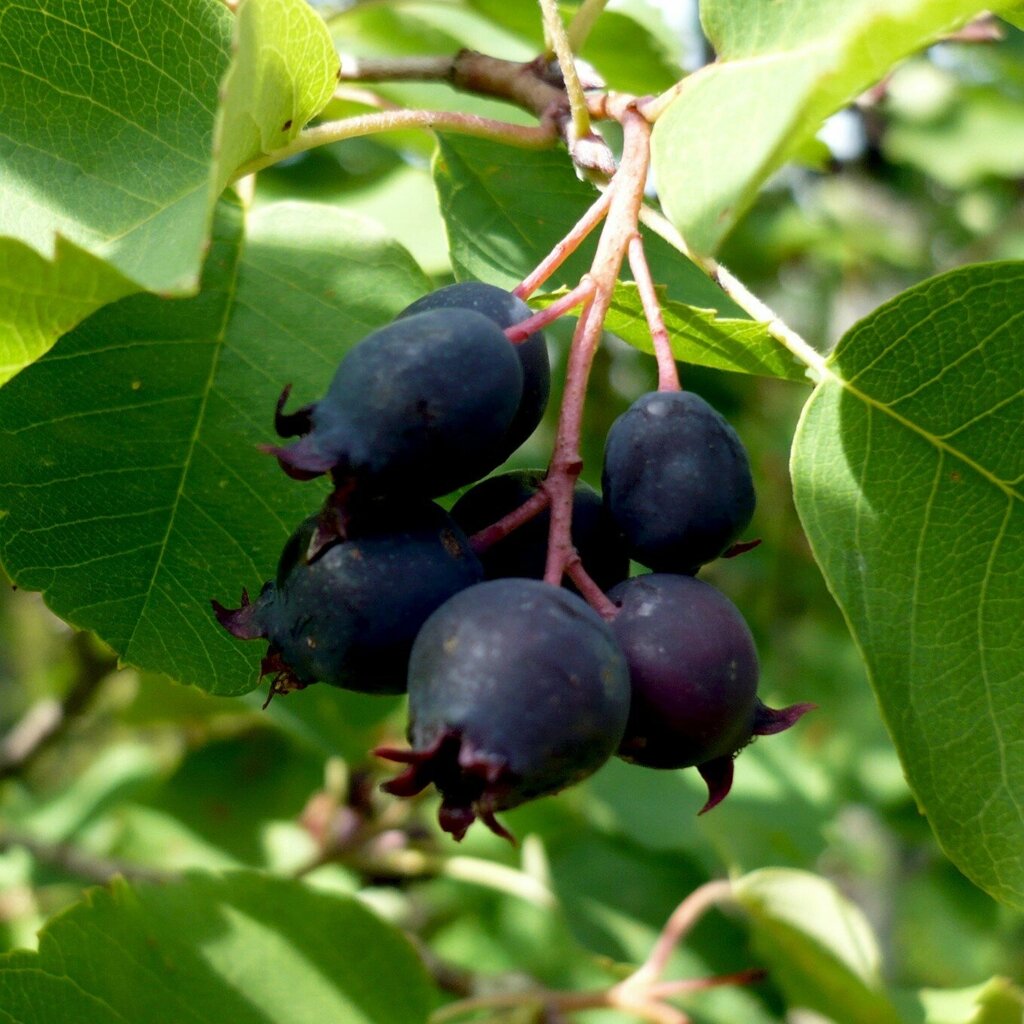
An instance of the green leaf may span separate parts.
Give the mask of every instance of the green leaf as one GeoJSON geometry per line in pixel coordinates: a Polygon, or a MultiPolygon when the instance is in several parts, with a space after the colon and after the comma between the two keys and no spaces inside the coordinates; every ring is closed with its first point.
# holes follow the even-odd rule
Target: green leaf
{"type": "Polygon", "coordinates": [[[887,157],[895,162],[910,164],[950,188],[963,189],[983,182],[990,177],[997,176],[1013,180],[1024,175],[1024,110],[1019,99],[988,88],[966,89],[938,118],[921,123],[907,120],[893,120],[884,135],[883,147],[887,157]]]}
{"type": "MultiPolygon", "coordinates": [[[[736,372],[807,382],[806,366],[797,360],[767,330],[767,325],[753,321],[717,317],[715,310],[698,308],[662,299],[661,306],[666,328],[669,332],[674,358],[685,362],[736,372]]],[[[605,321],[605,327],[641,351],[653,355],[653,345],[637,287],[633,284],[619,282],[605,321]]],[[[538,305],[546,305],[558,298],[563,292],[544,296],[538,305]]]]}
{"type": "Polygon", "coordinates": [[[103,305],[138,290],[137,286],[104,262],[91,256],[62,237],[57,237],[53,261],[48,260],[21,241],[8,238],[0,240],[0,386],[48,350],[55,339],[103,305]]]}
{"type": "Polygon", "coordinates": [[[246,0],[237,19],[239,36],[233,63],[230,44],[235,19],[220,0],[125,5],[117,0],[47,0],[43,3],[7,7],[0,36],[0,101],[6,121],[0,141],[0,161],[8,175],[0,223],[0,299],[10,296],[0,327],[0,384],[40,355],[62,334],[103,304],[140,289],[180,295],[196,290],[215,198],[237,165],[293,136],[329,97],[337,67],[325,26],[302,0],[246,0]],[[219,91],[227,71],[219,141],[214,145],[219,91]]]}
{"type": "Polygon", "coordinates": [[[282,147],[297,137],[304,125],[326,105],[337,84],[340,62],[325,23],[305,0],[243,0],[238,9],[232,65],[223,82],[215,142],[216,161],[214,197],[221,192],[239,166],[256,156],[282,147]]]}
{"type": "Polygon", "coordinates": [[[1020,688],[1024,664],[1024,507],[1019,484],[1024,477],[1024,353],[1019,342],[1024,303],[1024,263],[969,266],[932,279],[897,296],[851,329],[822,368],[823,378],[805,408],[795,442],[792,467],[796,504],[816,557],[858,643],[911,786],[946,853],[965,874],[997,899],[1024,907],[1024,724],[1020,688]]]}
{"type": "Polygon", "coordinates": [[[964,23],[986,6],[976,0],[793,0],[784,4],[771,0],[708,0],[700,5],[704,26],[719,59],[680,82],[678,94],[658,120],[653,133],[653,167],[664,208],[694,250],[712,252],[741,214],[748,208],[761,184],[815,134],[825,119],[886,73],[898,61],[964,23]]]}
{"type": "Polygon", "coordinates": [[[193,876],[179,884],[133,886],[117,878],[108,889],[93,889],[82,902],[53,920],[41,933],[39,953],[17,952],[0,958],[0,1021],[11,1022],[45,1021],[49,1024],[122,1024],[126,1021],[145,1021],[149,1024],[222,1024],[308,1024],[313,1020],[333,1024],[407,1024],[425,1021],[432,1000],[431,987],[421,964],[405,938],[355,900],[315,891],[298,882],[240,871],[219,877],[193,876]]]}
{"type": "MultiPolygon", "coordinates": [[[[530,151],[463,136],[440,135],[440,150],[433,169],[447,227],[452,264],[458,278],[472,277],[511,289],[543,259],[599,197],[595,190],[577,178],[565,150],[530,151]]],[[[644,231],[645,247],[653,275],[671,299],[703,308],[715,308],[729,317],[745,315],[692,263],[658,236],[644,231]]],[[[549,287],[574,287],[591,264],[597,235],[596,231],[550,278],[549,287]]]]}
{"type": "Polygon", "coordinates": [[[816,874],[790,869],[765,869],[742,876],[733,883],[733,894],[740,905],[750,916],[756,952],[786,994],[789,1004],[818,1011],[831,1020],[840,1020],[847,1024],[897,1024],[900,1018],[883,987],[879,973],[880,956],[874,935],[859,909],[844,899],[830,883],[816,874]]]}
{"type": "Polygon", "coordinates": [[[47,259],[53,259],[58,236],[104,260],[140,286],[156,290],[184,290],[195,285],[207,219],[209,167],[219,82],[227,67],[232,15],[218,0],[148,4],[143,27],[117,0],[74,3],[69,0],[47,0],[41,3],[7,7],[0,39],[0,91],[5,117],[0,156],[11,181],[0,211],[0,234],[19,239],[47,259]]]}
{"type": "Polygon", "coordinates": [[[1024,993],[1005,978],[996,977],[982,984],[963,989],[923,989],[917,992],[897,993],[897,1002],[906,1021],[923,1024],[1018,1024],[1024,1015],[1024,993]]]}
{"type": "Polygon", "coordinates": [[[48,603],[63,619],[100,634],[124,660],[221,694],[246,692],[255,685],[259,645],[232,640],[212,619],[210,598],[231,604],[245,585],[253,594],[270,574],[286,535],[319,503],[320,489],[287,480],[272,459],[256,450],[257,443],[272,441],[273,406],[283,385],[292,382],[296,405],[321,397],[343,352],[429,287],[408,254],[366,222],[317,204],[281,203],[253,212],[243,250],[243,214],[236,204],[222,203],[200,294],[191,300],[134,296],[101,310],[0,391],[0,428],[6,431],[0,477],[0,557],[12,579],[24,588],[43,590],[48,603]]]}

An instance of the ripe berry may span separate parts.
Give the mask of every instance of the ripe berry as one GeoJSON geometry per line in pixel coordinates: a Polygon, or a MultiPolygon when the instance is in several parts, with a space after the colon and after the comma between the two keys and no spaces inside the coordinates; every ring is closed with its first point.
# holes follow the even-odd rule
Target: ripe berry
{"type": "Polygon", "coordinates": [[[657,572],[692,573],[727,550],[750,522],[756,503],[747,455],[735,431],[710,405],[692,392],[653,392],[643,395],[613,423],[606,442],[602,487],[610,514],[624,535],[632,557],[657,572]]]}
{"type": "Polygon", "coordinates": [[[249,604],[244,594],[242,608],[231,612],[214,603],[219,621],[234,635],[246,639],[265,637],[270,644],[263,671],[278,673],[273,692],[284,692],[321,681],[343,688],[374,693],[398,693],[405,689],[407,661],[417,631],[430,614],[454,594],[482,580],[482,568],[464,535],[445,512],[431,502],[422,501],[403,508],[375,504],[372,516],[350,522],[348,536],[320,548],[312,561],[308,556],[309,545],[317,532],[318,516],[306,520],[284,546],[275,581],[268,583],[255,603],[249,604]]]}
{"type": "MultiPolygon", "coordinates": [[[[602,590],[628,577],[629,561],[621,536],[608,516],[599,493],[588,485],[578,480],[574,492],[572,523],[572,540],[584,567],[602,590]]],[[[477,484],[461,496],[451,510],[452,516],[462,529],[470,536],[503,518],[536,494],[545,475],[543,470],[516,470],[493,476],[477,484]]],[[[523,577],[543,579],[546,562],[550,513],[547,509],[480,553],[486,578],[523,577]]]]}
{"type": "Polygon", "coordinates": [[[733,758],[755,736],[783,731],[814,705],[798,704],[778,711],[765,707],[757,697],[759,666],[753,638],[740,612],[722,593],[703,581],[687,575],[653,574],[633,578],[612,588],[608,597],[622,607],[611,626],[629,664],[632,692],[629,720],[618,753],[626,761],[654,768],[680,768],[696,766],[710,789],[702,814],[726,797],[732,784],[733,758]]]}
{"type": "MultiPolygon", "coordinates": [[[[436,290],[418,299],[399,314],[398,319],[429,310],[455,308],[470,309],[485,315],[503,330],[532,316],[532,310],[518,297],[496,286],[476,281],[465,281],[436,290]]],[[[523,370],[523,389],[519,407],[505,438],[506,459],[534,432],[543,417],[550,393],[550,364],[546,341],[542,331],[537,331],[514,346],[523,370]]]]}
{"type": "Polygon", "coordinates": [[[505,460],[507,434],[519,408],[524,378],[515,349],[492,319],[470,310],[454,308],[427,311],[396,321],[368,335],[343,357],[325,397],[313,406],[287,416],[278,410],[279,433],[305,433],[300,442],[273,450],[285,470],[303,479],[331,471],[338,485],[354,483],[363,494],[416,494],[435,497],[474,480],[505,460]]]}
{"type": "Polygon", "coordinates": [[[537,580],[507,579],[483,583],[457,594],[427,620],[415,642],[409,666],[410,750],[383,748],[376,753],[409,766],[384,788],[395,795],[410,796],[433,782],[441,793],[440,825],[459,840],[477,816],[496,833],[511,839],[494,814],[576,783],[597,770],[617,749],[626,723],[629,704],[628,668],[608,625],[578,596],[537,580]]]}

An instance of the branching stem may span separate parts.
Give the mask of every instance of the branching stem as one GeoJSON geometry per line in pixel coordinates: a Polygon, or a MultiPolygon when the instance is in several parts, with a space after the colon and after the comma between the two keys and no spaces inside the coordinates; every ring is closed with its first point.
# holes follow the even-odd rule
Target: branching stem
{"type": "Polygon", "coordinates": [[[594,295],[596,287],[590,275],[586,274],[574,289],[528,318],[504,330],[507,338],[514,343],[520,343],[536,331],[543,328],[574,308],[589,301],[594,295]]]}
{"type": "Polygon", "coordinates": [[[606,189],[588,209],[572,229],[512,292],[520,298],[526,299],[548,280],[551,276],[582,243],[605,216],[611,201],[611,191],[606,189]]]}
{"type": "Polygon", "coordinates": [[[563,399],[549,473],[544,485],[551,501],[551,523],[545,580],[559,586],[567,565],[574,555],[570,532],[574,485],[582,467],[580,440],[586,389],[593,358],[602,336],[604,321],[629,242],[635,233],[648,168],[650,125],[628,103],[619,113],[624,131],[623,158],[610,187],[611,200],[590,273],[596,288],[594,296],[581,315],[569,350],[563,399]]]}

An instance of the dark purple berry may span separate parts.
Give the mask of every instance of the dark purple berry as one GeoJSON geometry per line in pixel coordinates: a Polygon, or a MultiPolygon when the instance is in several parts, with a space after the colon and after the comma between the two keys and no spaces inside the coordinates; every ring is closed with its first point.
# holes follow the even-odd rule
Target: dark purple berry
{"type": "Polygon", "coordinates": [[[726,552],[750,522],[756,503],[747,455],[735,431],[710,405],[693,392],[652,392],[642,396],[613,423],[606,442],[602,487],[609,513],[623,533],[632,558],[658,572],[689,573],[726,552]]]}
{"type": "Polygon", "coordinates": [[[409,766],[384,788],[395,795],[412,795],[433,782],[441,794],[440,825],[459,840],[477,817],[495,832],[510,839],[494,813],[560,790],[592,774],[617,750],[630,706],[628,669],[608,625],[581,599],[565,590],[536,580],[508,579],[483,583],[454,596],[429,618],[415,641],[409,668],[410,750],[380,749],[378,754],[409,766]]]}
{"type": "Polygon", "coordinates": [[[354,482],[363,494],[408,494],[437,496],[470,482],[499,465],[506,456],[506,437],[519,407],[524,375],[514,347],[490,318],[470,310],[451,308],[423,312],[394,322],[368,335],[344,356],[324,398],[312,406],[287,415],[279,404],[275,421],[288,435],[310,427],[297,443],[273,450],[287,472],[302,479],[330,471],[339,487],[354,482]]]}
{"type": "Polygon", "coordinates": [[[263,670],[279,674],[273,689],[281,693],[320,681],[361,692],[396,693],[404,691],[409,653],[418,630],[429,615],[455,593],[482,580],[482,568],[462,532],[442,509],[430,502],[416,501],[403,508],[376,504],[372,514],[350,521],[348,537],[335,539],[309,556],[321,517],[310,517],[295,531],[282,552],[275,581],[267,584],[258,601],[231,612],[215,604],[218,619],[233,635],[246,639],[262,637],[270,642],[263,670]]]}
{"type": "Polygon", "coordinates": [[[626,657],[631,676],[632,700],[628,724],[618,752],[623,759],[652,768],[682,768],[696,766],[709,785],[709,797],[702,813],[723,800],[731,787],[733,758],[754,736],[777,732],[789,727],[813,705],[801,704],[777,711],[764,706],[757,697],[759,666],[753,638],[742,616],[729,599],[709,584],[688,575],[652,574],[633,578],[614,587],[607,596],[622,607],[611,628],[626,657]]]}
{"type": "MultiPolygon", "coordinates": [[[[605,590],[628,576],[629,560],[621,536],[608,517],[599,492],[579,480],[574,489],[572,539],[584,567],[601,589],[605,590]]],[[[493,476],[477,484],[461,496],[451,510],[452,516],[462,529],[470,536],[503,518],[536,494],[545,476],[542,470],[516,470],[493,476]]],[[[547,554],[550,513],[547,509],[480,553],[486,579],[516,577],[543,579],[547,554]]]]}
{"type": "MultiPolygon", "coordinates": [[[[532,434],[543,418],[550,394],[550,362],[544,332],[538,331],[514,346],[523,370],[523,389],[519,406],[505,439],[506,459],[532,434]]],[[[483,282],[467,281],[441,288],[418,299],[399,314],[400,318],[434,309],[460,308],[473,310],[491,319],[503,330],[530,317],[533,312],[520,298],[503,289],[483,282]]]]}

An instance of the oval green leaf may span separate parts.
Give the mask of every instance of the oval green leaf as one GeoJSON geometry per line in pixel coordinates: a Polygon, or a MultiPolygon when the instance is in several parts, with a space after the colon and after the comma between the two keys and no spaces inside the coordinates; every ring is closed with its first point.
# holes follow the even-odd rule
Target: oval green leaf
{"type": "Polygon", "coordinates": [[[39,953],[17,952],[0,957],[0,1020],[65,1024],[124,1024],[127,1020],[155,1024],[295,1024],[417,1024],[426,1020],[432,1000],[431,982],[410,944],[398,931],[375,916],[357,900],[316,891],[295,881],[239,871],[219,877],[193,876],[178,884],[131,885],[117,878],[108,889],[92,890],[85,900],[54,919],[41,933],[39,953]]]}
{"type": "Polygon", "coordinates": [[[210,598],[232,605],[245,585],[254,594],[270,574],[286,536],[322,498],[318,487],[290,482],[256,444],[273,441],[273,406],[284,384],[293,383],[296,405],[321,397],[343,352],[430,286],[409,255],[370,224],[320,204],[282,203],[252,213],[245,239],[240,207],[223,202],[198,296],[184,300],[135,295],[98,312],[0,391],[0,428],[5,434],[0,470],[0,559],[13,580],[26,589],[42,590],[51,608],[68,622],[95,631],[126,661],[221,694],[248,692],[256,683],[259,645],[234,640],[212,619],[210,598]]]}
{"type": "Polygon", "coordinates": [[[967,876],[997,899],[1024,907],[1024,497],[1020,488],[1024,475],[1024,262],[970,266],[936,277],[898,296],[852,328],[822,369],[823,378],[806,406],[796,437],[792,467],[797,507],[817,559],[859,645],[910,784],[946,853],[967,876]]]}
{"type": "Polygon", "coordinates": [[[653,166],[663,206],[689,244],[698,252],[712,252],[752,201],[763,182],[815,135],[825,119],[883,76],[898,61],[960,25],[987,6],[975,0],[759,0],[703,0],[700,14],[718,59],[676,85],[677,94],[658,120],[653,133],[653,166]]]}

